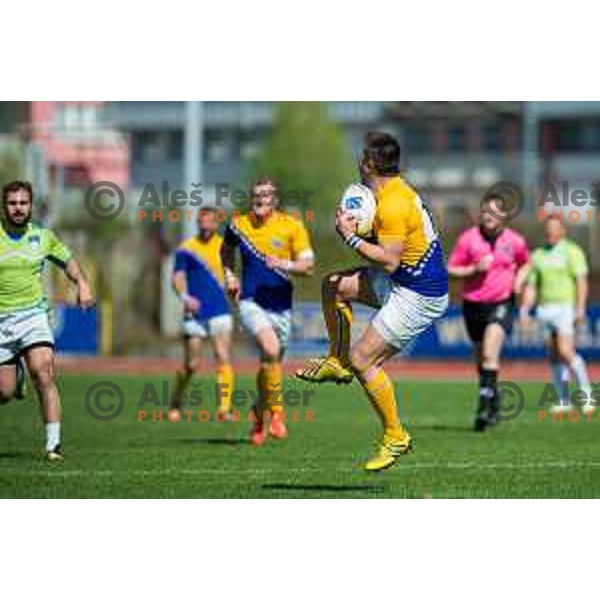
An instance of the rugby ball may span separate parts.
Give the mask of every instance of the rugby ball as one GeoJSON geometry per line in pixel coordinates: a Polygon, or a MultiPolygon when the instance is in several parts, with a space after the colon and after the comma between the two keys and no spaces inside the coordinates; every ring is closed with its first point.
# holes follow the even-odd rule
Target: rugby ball
{"type": "Polygon", "coordinates": [[[364,237],[371,235],[373,223],[376,211],[376,200],[374,195],[370,188],[363,184],[355,183],[349,186],[344,192],[339,205],[342,210],[351,214],[357,219],[357,235],[364,237]]]}

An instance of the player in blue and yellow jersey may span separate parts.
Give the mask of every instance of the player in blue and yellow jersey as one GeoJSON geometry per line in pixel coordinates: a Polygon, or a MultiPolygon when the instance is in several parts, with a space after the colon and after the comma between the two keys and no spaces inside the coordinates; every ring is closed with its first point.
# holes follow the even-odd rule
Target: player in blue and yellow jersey
{"type": "Polygon", "coordinates": [[[299,378],[314,382],[332,381],[346,383],[357,377],[382,422],[383,436],[378,453],[364,465],[368,471],[378,471],[391,466],[411,448],[411,438],[399,420],[393,384],[382,368],[384,362],[403,349],[447,310],[448,301],[448,277],[442,249],[430,207],[407,182],[400,177],[400,145],[390,134],[368,133],[359,168],[363,183],[369,186],[375,194],[377,205],[373,226],[373,239],[368,241],[356,236],[356,220],[348,213],[337,211],[336,229],[343,240],[371,265],[333,274],[324,279],[322,291],[323,310],[330,342],[329,356],[321,359],[311,359],[305,369],[296,373],[299,378]],[[359,340],[351,348],[350,339],[353,300],[379,309],[359,340]]]}
{"type": "Polygon", "coordinates": [[[182,397],[196,367],[199,359],[202,340],[206,338],[210,340],[216,363],[217,399],[220,406],[217,415],[220,420],[231,419],[231,395],[234,383],[234,376],[230,358],[230,351],[233,322],[224,287],[224,274],[221,256],[222,237],[217,231],[219,226],[216,208],[202,208],[198,215],[198,234],[182,242],[176,251],[172,280],[172,286],[183,304],[184,361],[183,368],[178,374],[176,390],[172,402],[172,408],[180,409],[182,402],[182,397]]]}
{"type": "Polygon", "coordinates": [[[279,439],[287,437],[287,429],[281,415],[282,409],[281,400],[283,379],[282,360],[290,332],[293,289],[291,279],[293,275],[310,275],[314,264],[314,257],[307,231],[300,220],[277,210],[278,200],[278,189],[276,183],[269,179],[259,179],[254,184],[251,210],[247,214],[234,216],[226,231],[223,252],[227,288],[232,297],[239,302],[240,317],[245,328],[254,337],[260,352],[260,366],[257,377],[258,395],[259,399],[255,408],[256,423],[251,434],[251,443],[262,446],[268,435],[279,439]],[[242,267],[241,282],[234,273],[236,248],[240,251],[242,267]],[[265,424],[265,409],[270,416],[268,428],[265,424]]]}

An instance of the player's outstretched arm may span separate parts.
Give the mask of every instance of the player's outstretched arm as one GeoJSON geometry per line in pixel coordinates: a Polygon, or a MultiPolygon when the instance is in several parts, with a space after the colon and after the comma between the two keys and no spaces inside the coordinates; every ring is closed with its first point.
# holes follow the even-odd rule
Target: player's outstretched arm
{"type": "Polygon", "coordinates": [[[65,267],[65,272],[67,276],[78,288],[78,303],[81,308],[91,308],[94,304],[94,297],[90,286],[77,260],[71,258],[67,263],[65,267]]]}

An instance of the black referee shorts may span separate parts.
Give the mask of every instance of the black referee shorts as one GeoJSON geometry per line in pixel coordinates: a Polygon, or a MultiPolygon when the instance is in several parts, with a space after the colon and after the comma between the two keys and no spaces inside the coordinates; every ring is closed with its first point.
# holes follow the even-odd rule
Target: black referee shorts
{"type": "Polygon", "coordinates": [[[463,303],[463,314],[468,334],[473,343],[480,343],[483,339],[486,327],[491,324],[496,323],[500,325],[505,331],[508,337],[512,330],[514,314],[514,299],[511,298],[498,303],[483,303],[473,302],[465,300],[463,303]]]}

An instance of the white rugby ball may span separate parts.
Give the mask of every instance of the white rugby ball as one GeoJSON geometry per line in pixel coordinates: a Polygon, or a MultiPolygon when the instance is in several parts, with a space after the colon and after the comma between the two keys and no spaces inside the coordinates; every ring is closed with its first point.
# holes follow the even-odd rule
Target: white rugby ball
{"type": "Polygon", "coordinates": [[[377,206],[375,196],[369,187],[360,183],[354,183],[349,186],[343,194],[339,205],[342,210],[351,214],[357,219],[357,235],[362,237],[369,236],[372,232],[372,228],[377,206]]]}

